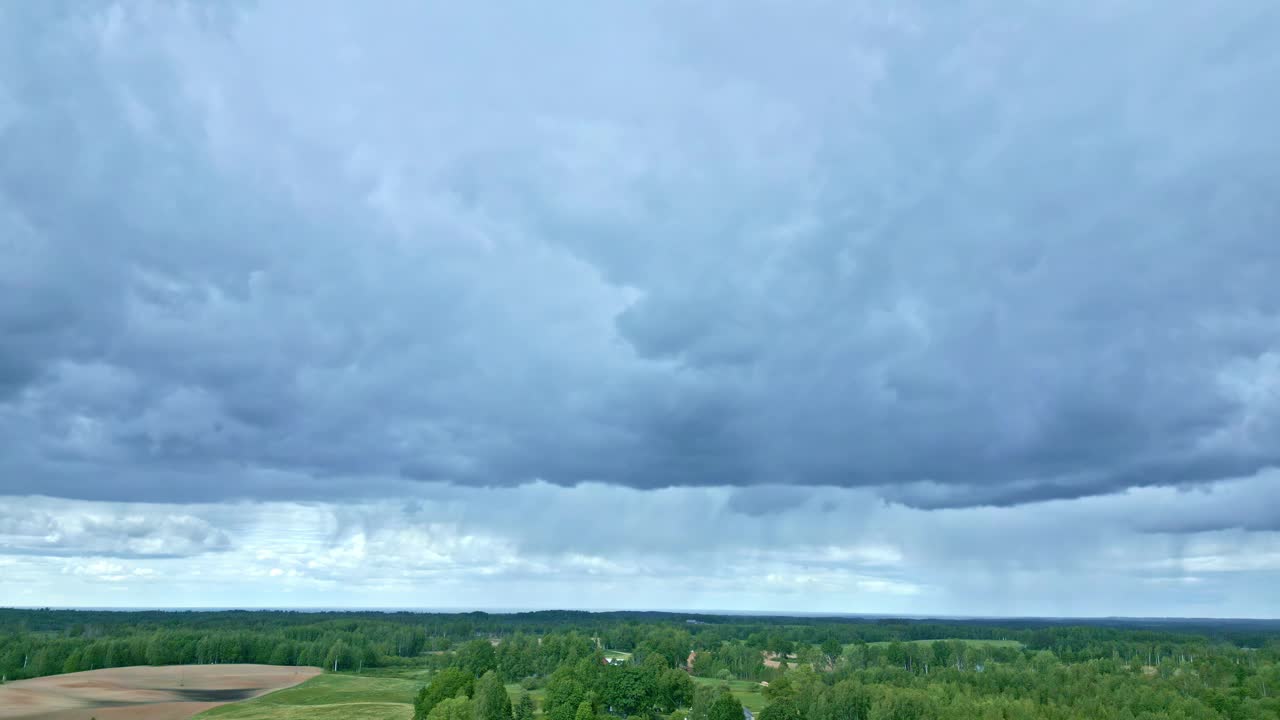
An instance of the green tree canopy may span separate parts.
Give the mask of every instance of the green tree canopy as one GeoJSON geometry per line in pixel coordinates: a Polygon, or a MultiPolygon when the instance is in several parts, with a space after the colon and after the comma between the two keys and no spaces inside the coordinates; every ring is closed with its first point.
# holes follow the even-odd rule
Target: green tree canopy
{"type": "Polygon", "coordinates": [[[821,645],[821,651],[829,661],[834,661],[834,659],[839,657],[843,650],[843,645],[837,638],[829,637],[821,645]]]}
{"type": "Polygon", "coordinates": [[[456,668],[446,668],[435,673],[430,682],[420,691],[414,704],[415,710],[414,716],[415,720],[424,720],[439,702],[459,696],[470,697],[473,693],[475,678],[470,672],[456,668]]]}
{"type": "Polygon", "coordinates": [[[562,666],[552,674],[546,688],[544,702],[544,715],[549,720],[574,720],[576,712],[581,702],[588,699],[588,692],[586,686],[579,678],[574,668],[562,666]]]}
{"type": "Polygon", "coordinates": [[[446,698],[437,704],[426,717],[426,720],[473,720],[473,702],[462,696],[453,698],[446,698]]]}
{"type": "Polygon", "coordinates": [[[858,683],[846,680],[838,683],[831,689],[826,709],[830,720],[869,720],[872,701],[870,694],[858,683]]]}
{"type": "Polygon", "coordinates": [[[535,713],[535,706],[530,694],[526,691],[522,691],[513,711],[514,720],[533,720],[535,713]]]}
{"type": "Polygon", "coordinates": [[[732,694],[726,691],[719,694],[711,704],[708,710],[708,720],[743,720],[744,716],[742,704],[732,694]]]}
{"type": "Polygon", "coordinates": [[[666,713],[673,711],[677,708],[689,706],[693,699],[694,684],[687,673],[674,669],[669,669],[662,672],[657,679],[654,705],[658,711],[666,713]]]}
{"type": "Polygon", "coordinates": [[[807,720],[796,698],[788,696],[773,701],[759,713],[758,720],[807,720]]]}
{"type": "Polygon", "coordinates": [[[455,657],[457,666],[468,671],[475,677],[481,677],[484,673],[497,668],[497,655],[492,644],[488,640],[480,639],[475,639],[463,645],[457,652],[455,657]]]}
{"type": "Polygon", "coordinates": [[[476,684],[473,696],[474,720],[512,720],[512,709],[510,700],[501,679],[493,669],[483,675],[476,684]]]}

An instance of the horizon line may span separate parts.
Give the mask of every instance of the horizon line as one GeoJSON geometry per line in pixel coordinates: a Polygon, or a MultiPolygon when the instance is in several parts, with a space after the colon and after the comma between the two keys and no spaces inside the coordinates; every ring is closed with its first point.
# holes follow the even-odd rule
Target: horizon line
{"type": "Polygon", "coordinates": [[[857,618],[878,619],[972,621],[1014,620],[1018,621],[1139,621],[1190,622],[1203,621],[1280,622],[1280,617],[1099,615],[1095,616],[1053,615],[987,615],[905,614],[858,612],[839,612],[689,609],[651,608],[590,608],[556,607],[537,608],[389,606],[79,606],[54,605],[15,605],[0,606],[0,610],[143,612],[265,612],[355,613],[363,612],[413,614],[466,614],[511,615],[547,612],[576,612],[596,614],[623,613],[657,613],[677,615],[745,617],[772,617],[814,619],[848,619],[857,618]]]}

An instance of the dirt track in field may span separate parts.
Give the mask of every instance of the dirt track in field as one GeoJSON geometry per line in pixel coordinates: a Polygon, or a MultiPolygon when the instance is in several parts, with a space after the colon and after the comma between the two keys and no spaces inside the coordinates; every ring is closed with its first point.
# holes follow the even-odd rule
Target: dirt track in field
{"type": "Polygon", "coordinates": [[[279,689],[295,685],[320,673],[319,668],[236,664],[114,668],[15,681],[0,686],[0,720],[90,720],[183,720],[212,707],[254,697],[279,689]]]}

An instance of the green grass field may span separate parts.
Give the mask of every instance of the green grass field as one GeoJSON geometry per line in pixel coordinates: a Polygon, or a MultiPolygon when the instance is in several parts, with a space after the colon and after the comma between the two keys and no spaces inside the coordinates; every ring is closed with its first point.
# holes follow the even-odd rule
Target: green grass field
{"type": "Polygon", "coordinates": [[[753,712],[758,712],[765,707],[766,702],[762,692],[763,688],[755,681],[737,680],[726,681],[714,678],[693,677],[694,682],[703,685],[708,685],[718,687],[727,685],[732,695],[740,701],[745,707],[753,712]]]}
{"type": "MultiPolygon", "coordinates": [[[[545,694],[545,689],[541,688],[528,691],[528,692],[535,705],[536,712],[540,714],[545,694]]],[[[525,690],[517,683],[506,683],[505,687],[513,705],[517,702],[521,694],[525,690]]]]}
{"type": "MultiPolygon", "coordinates": [[[[404,720],[412,717],[412,704],[420,688],[429,681],[430,671],[422,669],[385,668],[364,670],[361,674],[345,673],[319,675],[301,684],[254,699],[217,707],[195,717],[200,718],[218,718],[222,720],[302,720],[313,718],[320,720],[404,720]]],[[[508,683],[505,687],[514,705],[524,690],[516,683],[508,683]]],[[[540,711],[545,691],[541,689],[528,691],[540,711]]]]}
{"type": "Polygon", "coordinates": [[[221,706],[200,714],[196,718],[218,718],[226,720],[407,720],[413,716],[412,703],[425,679],[416,677],[424,671],[372,671],[361,675],[349,674],[322,674],[298,685],[247,701],[221,706]]]}
{"type": "Polygon", "coordinates": [[[630,662],[634,654],[626,652],[614,650],[604,650],[603,653],[606,658],[618,659],[630,662]]]}

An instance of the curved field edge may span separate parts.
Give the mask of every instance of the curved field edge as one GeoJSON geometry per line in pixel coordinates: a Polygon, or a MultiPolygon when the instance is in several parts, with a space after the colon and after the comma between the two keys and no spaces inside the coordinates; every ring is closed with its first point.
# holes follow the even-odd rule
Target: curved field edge
{"type": "MultiPolygon", "coordinates": [[[[223,707],[227,708],[236,708],[238,712],[231,714],[221,714],[217,717],[241,720],[408,720],[414,715],[412,705],[400,703],[357,702],[328,705],[251,705],[252,700],[223,707]]],[[[214,717],[209,713],[202,713],[195,718],[214,717]]]]}
{"type": "Polygon", "coordinates": [[[196,718],[219,718],[223,720],[293,720],[303,718],[347,718],[362,720],[375,718],[393,720],[412,717],[412,702],[422,684],[421,680],[392,677],[375,677],[339,674],[322,674],[297,685],[245,701],[224,705],[199,714],[196,718]]]}

